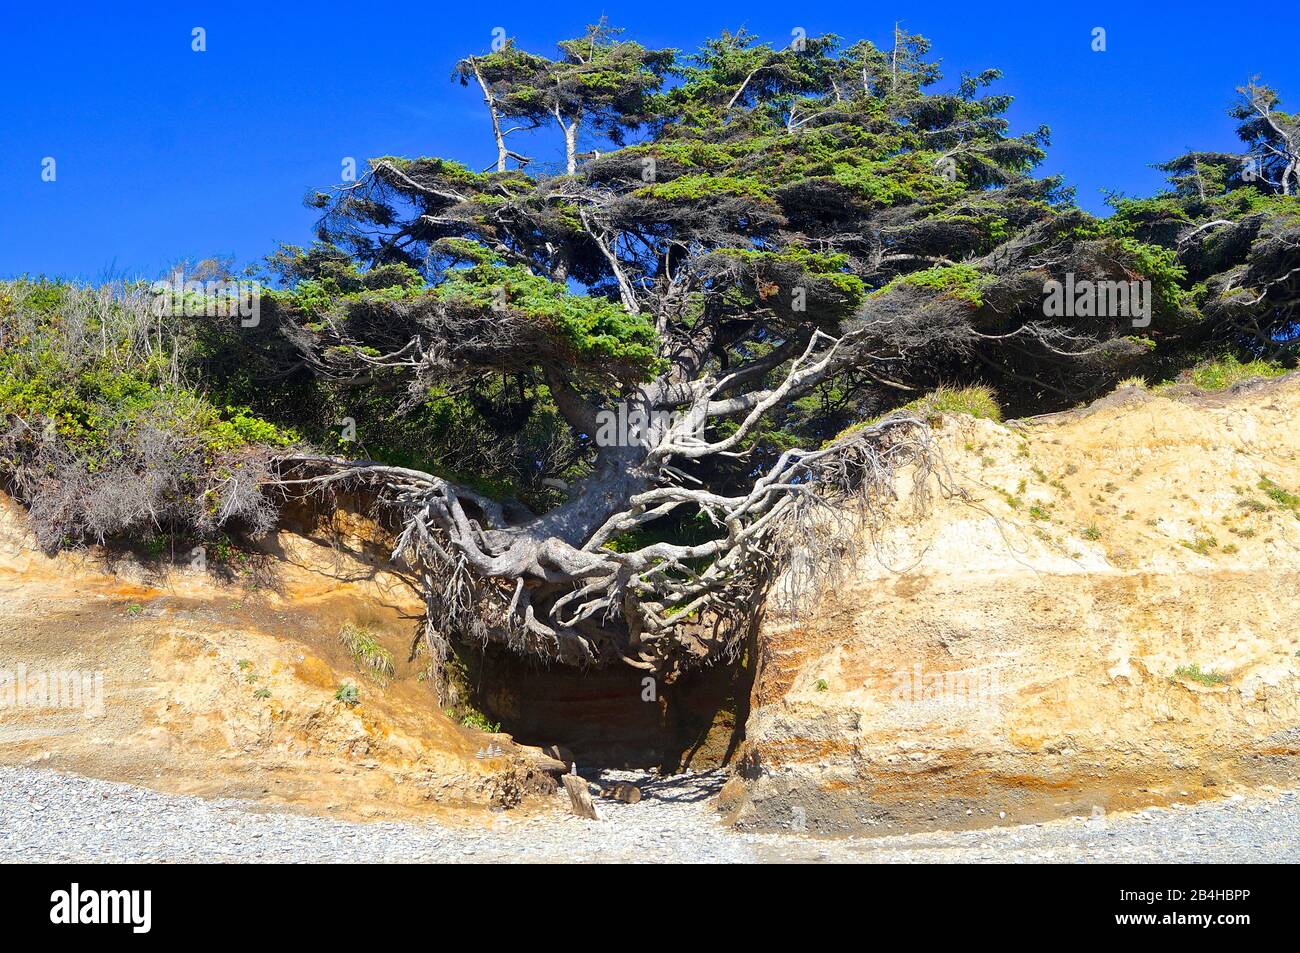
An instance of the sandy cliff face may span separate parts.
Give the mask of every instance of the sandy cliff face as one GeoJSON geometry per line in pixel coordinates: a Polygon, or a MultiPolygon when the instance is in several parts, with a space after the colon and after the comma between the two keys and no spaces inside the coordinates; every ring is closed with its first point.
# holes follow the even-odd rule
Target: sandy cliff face
{"type": "Polygon", "coordinates": [[[1300,378],[1293,376],[1219,395],[1123,390],[1085,411],[1004,426],[972,418],[950,419],[938,434],[957,493],[940,498],[919,518],[900,505],[874,548],[817,604],[792,618],[775,590],[762,628],[743,766],[724,794],[724,807],[740,826],[875,831],[1012,823],[1231,793],[1242,786],[1295,782],[1300,761],[1300,505],[1300,378]]]}
{"type": "Polygon", "coordinates": [[[29,763],[176,792],[249,798],[351,817],[398,816],[515,805],[533,793],[553,790],[554,782],[535,768],[538,753],[454,723],[443,714],[420,674],[424,659],[409,657],[423,602],[402,579],[385,570],[385,548],[366,535],[375,528],[340,511],[332,524],[306,534],[283,531],[266,542],[266,552],[223,580],[219,567],[192,570],[184,553],[170,566],[91,551],[48,558],[33,547],[21,509],[0,497],[0,763],[29,763]],[[364,624],[393,656],[396,671],[384,685],[360,671],[338,638],[345,623],[364,624]],[[351,708],[334,698],[344,681],[358,685],[361,703],[351,708]]]}

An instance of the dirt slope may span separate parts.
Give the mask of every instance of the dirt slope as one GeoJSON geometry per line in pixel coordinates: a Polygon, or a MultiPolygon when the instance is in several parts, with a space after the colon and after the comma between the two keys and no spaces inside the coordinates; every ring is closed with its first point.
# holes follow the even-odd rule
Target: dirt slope
{"type": "Polygon", "coordinates": [[[1005,426],[971,418],[949,419],[939,434],[955,492],[915,518],[900,504],[878,542],[817,606],[792,618],[777,585],[764,622],[742,773],[724,792],[725,807],[742,827],[889,831],[1029,821],[1229,794],[1242,787],[1295,783],[1300,745],[1300,498],[1300,377],[1292,376],[1218,395],[1126,389],[1084,411],[1005,426]]]}
{"type": "Polygon", "coordinates": [[[378,570],[383,554],[341,516],[343,535],[330,539],[284,532],[267,542],[267,553],[223,583],[219,573],[191,570],[183,557],[165,573],[128,556],[110,565],[102,553],[63,554],[51,560],[32,547],[20,508],[0,497],[0,763],[28,763],[175,792],[252,798],[350,817],[403,816],[518,804],[531,793],[553,790],[553,782],[534,768],[536,752],[455,724],[442,713],[421,675],[422,659],[408,660],[422,602],[400,577],[378,570]],[[366,624],[393,655],[397,670],[387,687],[361,673],[338,637],[346,622],[366,624]],[[82,688],[79,708],[57,707],[39,694],[48,681],[82,688]],[[361,703],[351,709],[333,696],[344,681],[358,685],[361,703]]]}

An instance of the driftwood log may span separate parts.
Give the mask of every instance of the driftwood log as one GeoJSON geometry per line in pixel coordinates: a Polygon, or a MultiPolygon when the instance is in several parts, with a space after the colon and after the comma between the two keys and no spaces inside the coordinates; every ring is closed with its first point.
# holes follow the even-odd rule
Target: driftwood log
{"type": "Polygon", "coordinates": [[[619,782],[612,785],[602,786],[600,794],[605,798],[629,804],[637,803],[643,798],[640,788],[634,785],[619,782]]]}
{"type": "Polygon", "coordinates": [[[575,815],[595,820],[601,820],[590,795],[588,783],[584,778],[575,774],[566,774],[561,779],[570,798],[572,811],[575,815]]]}

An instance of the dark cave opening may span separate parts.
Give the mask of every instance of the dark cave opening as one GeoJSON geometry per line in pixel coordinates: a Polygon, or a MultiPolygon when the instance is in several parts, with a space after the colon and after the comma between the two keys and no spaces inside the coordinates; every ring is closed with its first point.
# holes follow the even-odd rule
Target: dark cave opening
{"type": "Polygon", "coordinates": [[[732,762],[743,738],[753,678],[752,652],[743,652],[735,662],[722,661],[681,674],[669,684],[628,666],[582,669],[524,659],[494,644],[486,647],[459,645],[455,651],[466,701],[520,743],[545,747],[555,745],[572,753],[581,771],[605,769],[656,769],[663,775],[719,767],[732,762]]]}

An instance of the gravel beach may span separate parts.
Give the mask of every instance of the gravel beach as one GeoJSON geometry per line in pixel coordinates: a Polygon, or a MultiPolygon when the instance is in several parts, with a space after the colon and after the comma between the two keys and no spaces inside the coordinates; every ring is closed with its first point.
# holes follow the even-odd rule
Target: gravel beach
{"type": "Polygon", "coordinates": [[[293,813],[248,802],[205,800],[34,768],[0,767],[0,862],[75,862],[471,862],[475,863],[596,862],[743,863],[747,862],[992,863],[1300,862],[1300,796],[1293,790],[1096,818],[1079,818],[974,831],[831,839],[796,834],[737,833],[720,823],[710,801],[725,777],[717,772],[662,779],[628,773],[607,773],[602,779],[641,782],[645,799],[632,805],[599,799],[600,822],[571,817],[557,796],[555,810],[529,816],[500,813],[486,826],[454,827],[428,822],[348,822],[293,813]]]}

